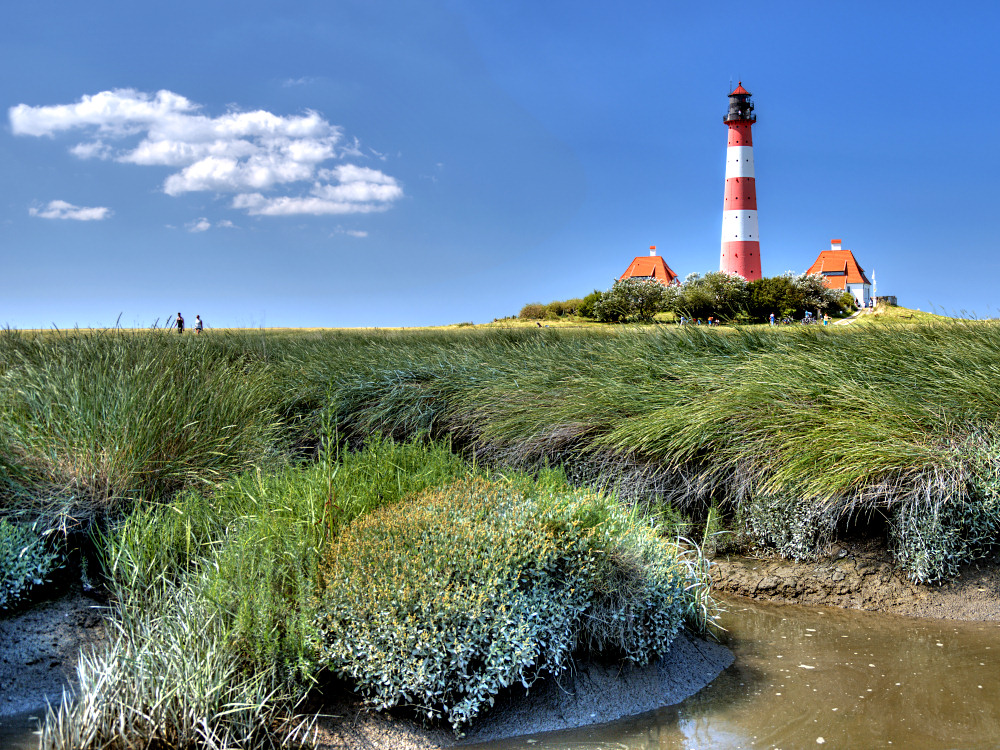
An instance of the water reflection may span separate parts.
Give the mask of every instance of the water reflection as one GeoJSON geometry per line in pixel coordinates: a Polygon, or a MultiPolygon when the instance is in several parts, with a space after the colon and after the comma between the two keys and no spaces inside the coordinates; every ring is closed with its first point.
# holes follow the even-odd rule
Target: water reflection
{"type": "Polygon", "coordinates": [[[798,748],[824,745],[835,748],[901,747],[911,749],[1000,747],[1000,670],[996,669],[1000,646],[1000,626],[996,623],[963,623],[895,617],[861,612],[760,604],[734,599],[724,620],[737,661],[711,685],[680,705],[600,727],[492,743],[481,747],[496,750],[519,748],[621,748],[629,750],[685,750],[755,748],[798,748]]]}
{"type": "Polygon", "coordinates": [[[0,750],[37,750],[39,743],[39,737],[36,733],[39,723],[39,718],[44,713],[38,711],[28,713],[0,716],[0,750]]]}

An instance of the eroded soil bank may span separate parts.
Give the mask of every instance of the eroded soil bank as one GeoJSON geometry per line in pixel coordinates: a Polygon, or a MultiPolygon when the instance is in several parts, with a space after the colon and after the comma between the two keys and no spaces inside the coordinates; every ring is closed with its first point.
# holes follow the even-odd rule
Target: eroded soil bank
{"type": "Polygon", "coordinates": [[[836,546],[829,557],[810,563],[797,563],[787,560],[728,556],[718,556],[712,563],[713,592],[729,594],[765,601],[849,608],[911,616],[974,621],[1000,621],[1000,559],[994,558],[966,568],[956,580],[940,585],[920,585],[910,582],[894,564],[888,551],[876,542],[836,546]]]}

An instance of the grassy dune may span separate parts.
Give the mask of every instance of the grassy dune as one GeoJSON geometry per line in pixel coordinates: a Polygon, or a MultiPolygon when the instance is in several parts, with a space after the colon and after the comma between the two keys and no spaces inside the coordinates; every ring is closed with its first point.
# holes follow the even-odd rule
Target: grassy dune
{"type": "Polygon", "coordinates": [[[80,659],[80,694],[48,712],[41,745],[46,748],[202,747],[274,747],[307,733],[310,722],[294,713],[322,669],[354,680],[375,707],[415,706],[428,717],[446,717],[458,731],[505,686],[561,672],[579,647],[642,662],[663,653],[684,621],[703,629],[711,610],[700,558],[660,535],[664,530],[609,496],[572,488],[561,473],[517,474],[466,464],[446,444],[396,443],[350,430],[357,451],[341,451],[342,428],[331,406],[338,377],[356,371],[370,346],[479,346],[483,337],[461,333],[368,334],[239,332],[183,338],[169,332],[80,332],[44,335],[0,334],[0,506],[23,533],[26,519],[67,531],[84,530],[96,542],[113,599],[114,638],[108,650],[80,659]],[[393,644],[406,628],[431,655],[450,663],[456,649],[468,657],[459,670],[447,668],[427,682],[428,661],[387,650],[381,662],[357,644],[393,644]],[[389,610],[368,596],[377,584],[402,596],[389,610]],[[513,532],[523,556],[504,554],[496,539],[513,532]],[[393,556],[371,555],[372,539],[389,539],[393,556]],[[460,567],[452,554],[456,548],[480,551],[460,567]],[[436,529],[437,547],[425,546],[430,528],[436,529]],[[485,592],[489,596],[475,612],[470,603],[485,592]],[[452,524],[461,508],[471,522],[452,524]]]}
{"type": "MultiPolygon", "coordinates": [[[[79,739],[83,727],[99,739],[121,725],[148,741],[164,726],[177,735],[207,728],[184,723],[194,714],[222,717],[210,727],[219,744],[267,745],[272,735],[251,730],[288,715],[318,669],[326,666],[358,682],[375,706],[401,700],[461,726],[504,681],[534,679],[532,671],[442,672],[441,683],[391,672],[402,661],[381,650],[390,673],[378,672],[372,653],[352,663],[353,626],[383,617],[362,589],[327,584],[357,571],[411,593],[365,642],[380,650],[414,610],[432,614],[428,631],[496,641],[495,634],[460,622],[446,602],[470,600],[466,594],[422,600],[427,574],[509,598],[511,614],[524,589],[498,584],[528,575],[546,603],[565,602],[545,571],[577,569],[575,591],[629,591],[648,599],[647,583],[703,627],[706,585],[698,563],[660,540],[639,508],[666,519],[722,513],[744,544],[807,560],[842,528],[861,519],[880,518],[900,564],[917,581],[937,581],[992,550],[1000,527],[1000,325],[988,321],[830,327],[471,328],[407,331],[233,331],[182,337],[168,331],[0,334],[0,504],[14,520],[89,530],[99,541],[118,604],[119,637],[113,650],[81,665],[86,695],[50,716],[48,747],[92,746],[79,739]],[[454,539],[448,510],[474,513],[479,505],[518,515],[538,552],[531,566],[490,557],[492,533],[472,522],[454,539]],[[486,582],[450,564],[446,551],[467,545],[497,574],[486,582]],[[380,543],[406,553],[401,560],[363,554],[380,543]],[[137,700],[166,711],[152,722],[134,711],[137,700]],[[165,676],[135,690],[134,671],[165,676]],[[615,538],[601,542],[596,528],[618,528],[615,538]],[[624,588],[610,582],[645,571],[624,588]],[[623,562],[620,570],[595,563],[601,560],[623,562]],[[186,680],[203,692],[176,690],[186,680]],[[658,578],[658,565],[678,573],[658,578]]],[[[552,610],[620,613],[633,641],[590,630],[587,618],[551,621],[565,644],[603,642],[634,656],[660,650],[678,621],[674,615],[647,632],[628,602],[597,597],[552,610]]],[[[532,651],[538,643],[557,643],[514,615],[497,629],[531,661],[558,673],[566,650],[532,651]]]]}
{"type": "Polygon", "coordinates": [[[981,552],[983,535],[994,526],[997,418],[1000,411],[1000,328],[993,322],[956,321],[940,324],[722,328],[686,327],[567,329],[514,328],[398,331],[229,332],[183,339],[169,332],[65,334],[40,339],[6,332],[0,339],[0,475],[8,502],[64,507],[70,516],[211,483],[237,472],[313,451],[325,424],[358,444],[375,432],[403,440],[424,431],[491,465],[526,469],[563,463],[572,480],[675,506],[697,517],[713,504],[722,507],[758,543],[798,557],[811,555],[839,526],[860,515],[885,517],[901,562],[917,580],[938,580],[981,552]]]}

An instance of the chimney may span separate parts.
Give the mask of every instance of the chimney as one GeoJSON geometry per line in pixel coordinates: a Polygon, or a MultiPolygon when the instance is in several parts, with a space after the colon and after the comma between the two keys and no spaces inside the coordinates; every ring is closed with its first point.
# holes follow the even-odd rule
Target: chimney
{"type": "Polygon", "coordinates": [[[650,249],[650,256],[656,256],[656,246],[650,246],[649,251],[650,249]]]}
{"type": "Polygon", "coordinates": [[[831,239],[831,250],[840,250],[842,249],[841,245],[842,241],[841,239],[831,239]]]}

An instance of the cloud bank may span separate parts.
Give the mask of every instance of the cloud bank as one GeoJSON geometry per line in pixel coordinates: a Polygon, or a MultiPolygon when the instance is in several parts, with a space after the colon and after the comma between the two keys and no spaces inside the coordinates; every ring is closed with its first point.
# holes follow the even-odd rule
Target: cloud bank
{"type": "Polygon", "coordinates": [[[9,109],[10,124],[15,135],[42,137],[73,131],[85,131],[86,138],[69,149],[77,158],[111,160],[126,164],[169,167],[174,170],[163,183],[164,192],[172,196],[204,191],[233,194],[231,206],[256,215],[319,215],[383,212],[404,194],[396,179],[378,170],[347,163],[330,166],[326,163],[362,155],[356,138],[344,144],[342,128],[331,124],[311,110],[297,116],[281,116],[262,110],[248,112],[232,111],[214,118],[200,113],[201,107],[179,94],[162,90],[153,95],[131,89],[119,89],[86,96],[74,104],[39,106],[20,104],[9,109]]]}
{"type": "Polygon", "coordinates": [[[103,220],[111,216],[112,212],[110,208],[104,207],[80,207],[61,200],[54,200],[49,202],[45,208],[29,208],[29,214],[38,218],[86,221],[96,221],[103,220]]]}

